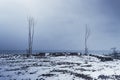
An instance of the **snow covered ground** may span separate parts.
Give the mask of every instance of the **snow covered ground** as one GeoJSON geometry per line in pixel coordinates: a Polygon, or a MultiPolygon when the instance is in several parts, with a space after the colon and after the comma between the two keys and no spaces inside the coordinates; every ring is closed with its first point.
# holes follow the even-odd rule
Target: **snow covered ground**
{"type": "Polygon", "coordinates": [[[94,57],[88,56],[68,56],[50,57],[50,56],[39,58],[41,57],[36,58],[36,57],[27,58],[23,56],[19,55],[8,55],[10,56],[5,55],[1,55],[0,58],[0,80],[120,80],[120,60],[116,60],[112,61],[102,62],[98,59],[94,57]]]}

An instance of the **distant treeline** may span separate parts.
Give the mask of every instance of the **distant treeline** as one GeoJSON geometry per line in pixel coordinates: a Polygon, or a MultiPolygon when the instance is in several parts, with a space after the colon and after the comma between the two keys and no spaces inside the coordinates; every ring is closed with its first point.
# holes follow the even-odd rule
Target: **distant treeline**
{"type": "MultiPolygon", "coordinates": [[[[84,50],[79,50],[81,51],[77,50],[33,50],[33,54],[36,53],[49,53],[54,52],[52,53],[57,52],[71,52],[84,53],[84,50]]],[[[0,54],[25,54],[26,52],[26,50],[0,50],[0,54]]],[[[113,52],[109,50],[92,50],[88,52],[91,54],[111,54],[113,52]]]]}

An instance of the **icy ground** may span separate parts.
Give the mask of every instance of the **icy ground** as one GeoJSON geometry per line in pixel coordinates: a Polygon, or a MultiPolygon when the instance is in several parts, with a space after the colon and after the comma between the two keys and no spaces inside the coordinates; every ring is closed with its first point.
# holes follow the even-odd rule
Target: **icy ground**
{"type": "Polygon", "coordinates": [[[1,54],[0,59],[0,80],[120,80],[120,60],[116,60],[112,61],[102,62],[98,59],[94,57],[88,56],[70,56],[52,57],[49,56],[41,58],[40,57],[36,58],[35,57],[27,58],[24,57],[19,55],[15,56],[10,55],[8,56],[2,56],[1,54]]]}

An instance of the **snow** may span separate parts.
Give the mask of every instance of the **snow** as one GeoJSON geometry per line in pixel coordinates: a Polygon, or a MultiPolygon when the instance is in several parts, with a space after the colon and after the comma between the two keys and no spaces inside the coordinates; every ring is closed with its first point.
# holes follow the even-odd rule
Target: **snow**
{"type": "Polygon", "coordinates": [[[28,58],[24,58],[26,57],[20,55],[16,56],[12,55],[8,57],[1,57],[4,55],[1,55],[0,60],[0,80],[20,80],[86,80],[88,77],[89,79],[87,80],[97,79],[97,80],[101,80],[106,78],[110,80],[112,80],[113,78],[117,79],[115,80],[120,79],[120,60],[118,60],[102,62],[98,59],[94,57],[88,56],[68,56],[50,57],[50,56],[38,58],[32,57],[28,58]],[[118,77],[115,77],[116,76],[118,77]]]}

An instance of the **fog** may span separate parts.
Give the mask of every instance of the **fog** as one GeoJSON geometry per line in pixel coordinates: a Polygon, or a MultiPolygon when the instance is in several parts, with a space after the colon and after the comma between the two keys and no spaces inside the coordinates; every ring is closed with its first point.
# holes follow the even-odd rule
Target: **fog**
{"type": "Polygon", "coordinates": [[[34,47],[34,49],[45,50],[80,50],[84,49],[84,43],[85,25],[87,24],[91,31],[90,37],[88,40],[88,48],[92,50],[108,50],[113,47],[115,47],[119,48],[120,42],[119,33],[120,35],[120,22],[119,24],[120,18],[120,9],[119,7],[120,1],[106,0],[54,0],[5,0],[0,0],[0,48],[1,50],[5,49],[26,49],[28,45],[27,46],[28,32],[28,24],[27,17],[30,16],[34,17],[36,25],[35,26],[34,47]]]}

